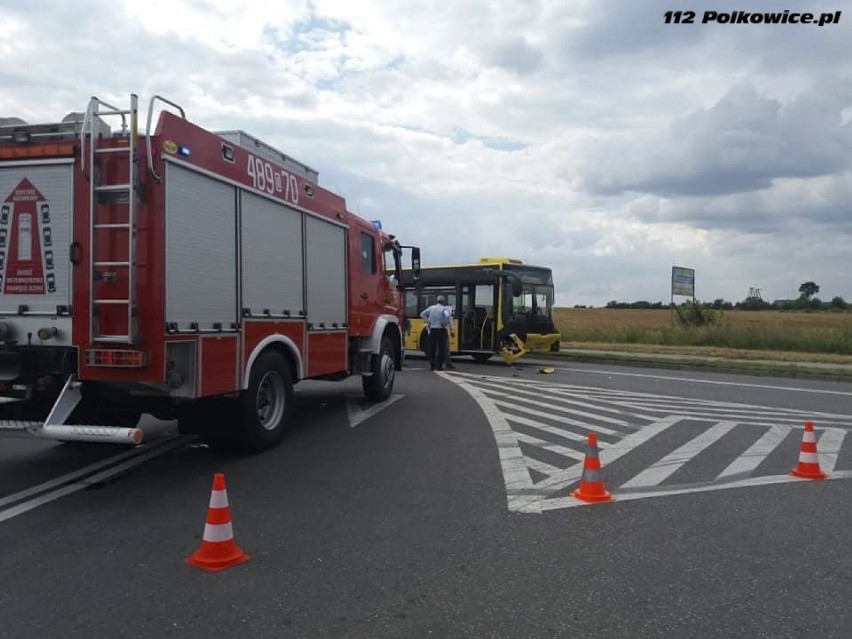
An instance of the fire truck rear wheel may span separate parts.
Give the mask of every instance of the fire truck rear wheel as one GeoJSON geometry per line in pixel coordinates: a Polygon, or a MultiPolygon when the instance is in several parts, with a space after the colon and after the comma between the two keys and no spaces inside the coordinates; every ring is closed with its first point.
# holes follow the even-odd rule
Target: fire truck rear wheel
{"type": "Polygon", "coordinates": [[[293,388],[289,363],[283,355],[275,351],[267,351],[260,356],[252,367],[248,389],[241,395],[242,411],[242,422],[240,432],[240,439],[246,452],[260,452],[274,447],[279,444],[286,432],[293,400],[293,388]]]}
{"type": "Polygon", "coordinates": [[[362,386],[365,396],[372,401],[382,401],[388,398],[393,390],[396,368],[393,343],[390,338],[385,337],[382,341],[380,351],[373,363],[373,375],[362,377],[362,386]]]}

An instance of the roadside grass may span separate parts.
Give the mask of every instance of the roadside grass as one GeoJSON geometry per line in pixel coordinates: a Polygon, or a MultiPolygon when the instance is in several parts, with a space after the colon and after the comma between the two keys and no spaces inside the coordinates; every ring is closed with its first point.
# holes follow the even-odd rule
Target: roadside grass
{"type": "MultiPolygon", "coordinates": [[[[629,346],[651,348],[644,352],[677,352],[682,355],[776,359],[795,361],[787,354],[798,353],[818,354],[825,357],[848,356],[852,362],[852,313],[757,311],[728,311],[723,313],[719,325],[696,327],[680,327],[668,309],[555,309],[555,321],[564,341],[588,348],[602,349],[602,345],[619,345],[620,351],[629,346]],[[750,351],[760,351],[760,355],[744,355],[750,351]]],[[[821,361],[810,355],[807,361],[821,361]]]]}

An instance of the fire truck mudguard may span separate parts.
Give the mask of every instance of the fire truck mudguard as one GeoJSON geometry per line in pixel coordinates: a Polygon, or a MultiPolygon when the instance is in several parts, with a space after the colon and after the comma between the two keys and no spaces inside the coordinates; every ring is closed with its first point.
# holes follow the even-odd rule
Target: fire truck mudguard
{"type": "Polygon", "coordinates": [[[147,127],[140,131],[138,97],[132,94],[127,107],[115,107],[93,96],[84,113],[72,112],[58,123],[28,124],[19,118],[0,118],[0,429],[16,428],[37,436],[65,440],[137,444],[142,438],[138,417],[145,412],[164,419],[177,417],[180,430],[197,433],[221,450],[256,452],[278,445],[287,430],[295,385],[303,379],[338,380],[360,373],[366,396],[379,401],[389,396],[403,360],[402,252],[410,248],[412,271],[419,275],[419,251],[348,210],[345,199],[320,186],[317,171],[241,130],[210,132],[190,122],[181,106],[157,95],[148,104],[147,127]]]}
{"type": "Polygon", "coordinates": [[[246,365],[247,374],[243,382],[242,389],[248,389],[250,380],[250,373],[255,362],[262,353],[271,346],[275,345],[279,348],[284,348],[293,361],[293,365],[291,368],[291,377],[294,384],[303,378],[303,364],[299,350],[297,346],[288,336],[279,334],[273,334],[264,338],[257,344],[248,358],[246,365]]]}

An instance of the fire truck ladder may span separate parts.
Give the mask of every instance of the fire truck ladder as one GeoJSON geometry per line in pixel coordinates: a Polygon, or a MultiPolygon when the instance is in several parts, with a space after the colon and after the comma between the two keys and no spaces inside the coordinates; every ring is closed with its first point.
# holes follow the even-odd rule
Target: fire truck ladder
{"type": "Polygon", "coordinates": [[[138,141],[138,98],[136,94],[130,94],[130,109],[119,109],[95,97],[91,97],[86,113],[81,134],[81,156],[84,174],[88,160],[89,174],[89,271],[90,275],[89,298],[89,337],[92,342],[134,344],[137,338],[136,297],[136,227],[139,175],[137,151],[138,141]],[[103,154],[128,153],[128,170],[127,181],[110,183],[99,178],[109,172],[97,170],[96,160],[103,154]],[[129,141],[126,146],[101,145],[102,139],[97,133],[96,124],[100,116],[121,116],[121,135],[129,141]],[[101,331],[99,318],[102,309],[108,305],[124,307],[127,315],[127,332],[123,334],[106,334],[101,331]],[[99,247],[114,245],[103,238],[120,237],[124,231],[127,236],[127,260],[119,261],[98,258],[99,247]],[[123,221],[104,223],[96,222],[96,213],[99,202],[106,197],[114,206],[126,203],[126,214],[123,221]],[[118,282],[121,269],[126,269],[125,286],[121,289],[127,293],[118,298],[108,298],[96,295],[99,281],[118,282]],[[129,116],[130,126],[128,133],[126,116],[129,116]],[[86,145],[87,135],[90,141],[87,154],[86,145]]]}

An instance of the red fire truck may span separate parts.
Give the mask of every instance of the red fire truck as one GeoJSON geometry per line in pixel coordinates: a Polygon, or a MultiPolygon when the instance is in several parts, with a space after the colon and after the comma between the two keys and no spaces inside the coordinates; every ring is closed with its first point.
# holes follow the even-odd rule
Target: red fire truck
{"type": "Polygon", "coordinates": [[[198,434],[217,449],[256,452],[278,444],[287,428],[295,383],[307,379],[339,380],[358,373],[366,395],[377,402],[388,398],[404,358],[401,277],[403,248],[410,248],[412,267],[419,270],[419,251],[349,211],[343,198],[319,186],[317,172],[242,131],[210,132],[189,122],[180,106],[158,95],[151,98],[144,135],[139,134],[138,96],[131,94],[129,108],[116,108],[93,96],[84,113],[72,113],[59,123],[32,125],[13,117],[0,120],[0,420],[0,428],[26,430],[34,435],[59,440],[139,443],[144,435],[138,425],[142,412],[178,421],[181,432],[198,434]],[[150,130],[155,109],[160,112],[155,131],[150,130]]]}

